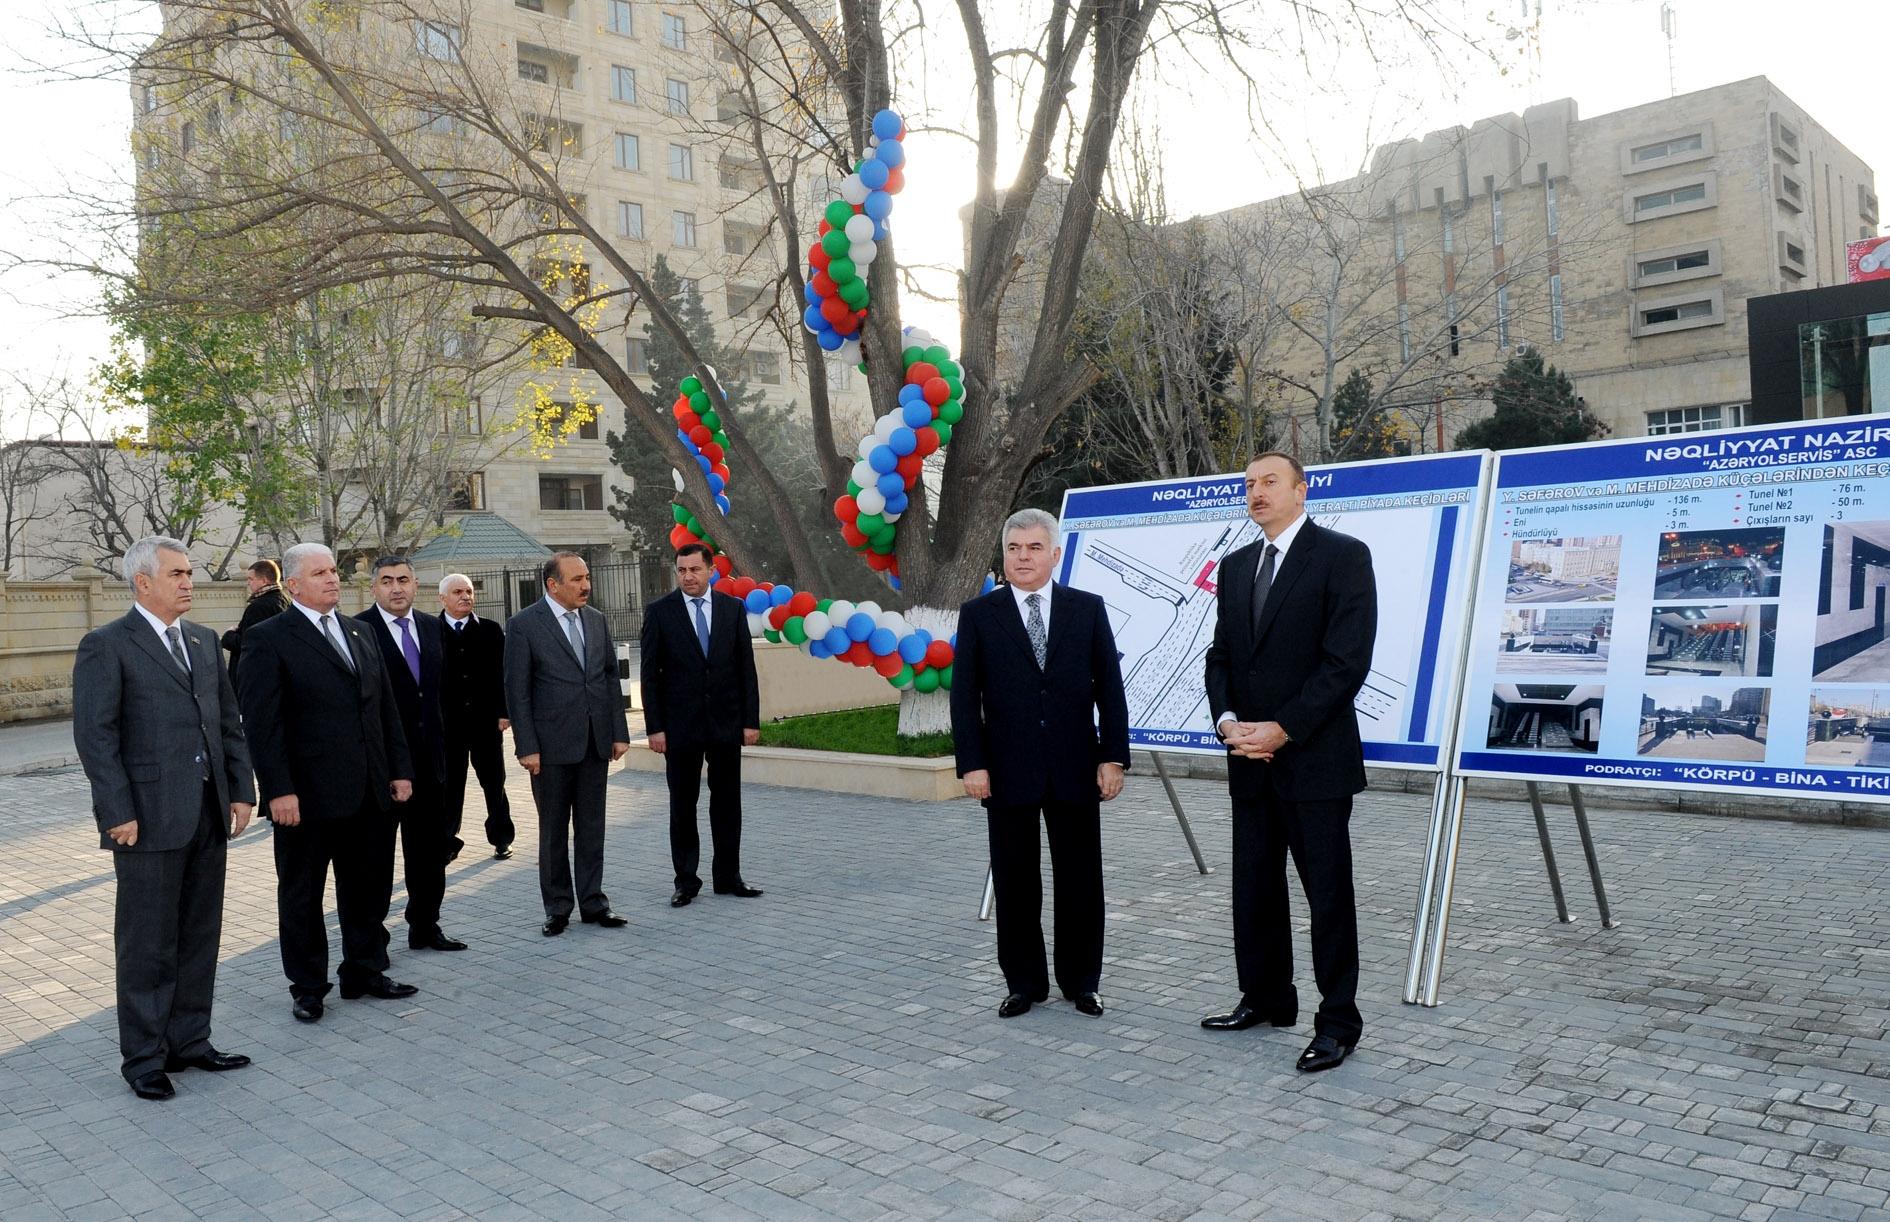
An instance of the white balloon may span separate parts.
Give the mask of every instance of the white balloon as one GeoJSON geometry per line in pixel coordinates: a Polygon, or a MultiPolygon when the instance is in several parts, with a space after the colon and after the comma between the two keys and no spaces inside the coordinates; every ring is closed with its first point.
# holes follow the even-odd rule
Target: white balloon
{"type": "Polygon", "coordinates": [[[851,242],[857,243],[871,240],[874,233],[874,222],[871,218],[862,214],[856,214],[845,223],[844,229],[847,236],[851,242]]]}
{"type": "Polygon", "coordinates": [[[897,637],[903,637],[907,632],[905,621],[898,611],[882,611],[875,617],[877,627],[889,629],[893,631],[897,637]]]}
{"type": "Polygon", "coordinates": [[[886,502],[885,498],[875,486],[863,486],[861,490],[856,496],[856,501],[863,514],[881,514],[885,511],[886,502]]]}
{"type": "Polygon", "coordinates": [[[877,625],[877,619],[881,612],[881,608],[876,602],[869,600],[857,604],[856,611],[872,616],[875,620],[877,625]]]}
{"type": "Polygon", "coordinates": [[[678,493],[684,492],[685,484],[684,477],[679,469],[672,468],[672,477],[675,488],[678,493]]]}
{"type": "Polygon", "coordinates": [[[746,618],[751,636],[760,637],[767,626],[766,616],[754,613],[747,613],[746,618]]]}
{"type": "Polygon", "coordinates": [[[865,267],[870,265],[877,256],[877,246],[873,241],[855,241],[850,247],[848,256],[858,267],[865,267]]]}
{"type": "Polygon", "coordinates": [[[851,472],[852,482],[859,485],[863,490],[874,486],[878,478],[878,472],[867,462],[863,460],[855,464],[851,472]]]}
{"type": "Polygon", "coordinates": [[[887,440],[896,429],[903,426],[903,416],[899,413],[888,413],[877,421],[874,431],[876,436],[882,444],[887,440]]]}
{"type": "Polygon", "coordinates": [[[828,614],[817,610],[808,614],[803,618],[804,627],[810,640],[824,638],[833,626],[828,614]]]}
{"type": "Polygon", "coordinates": [[[830,604],[828,615],[832,626],[843,627],[854,611],[854,604],[845,600],[835,600],[830,604]]]}
{"type": "Polygon", "coordinates": [[[874,434],[869,434],[861,438],[856,451],[859,460],[865,460],[877,446],[881,444],[880,439],[874,434]]]}
{"type": "Polygon", "coordinates": [[[922,328],[914,327],[908,331],[907,338],[910,344],[925,347],[933,346],[934,339],[930,333],[922,328]]]}
{"type": "Polygon", "coordinates": [[[856,206],[863,205],[871,190],[864,183],[856,172],[848,176],[841,182],[840,195],[848,203],[856,206]]]}
{"type": "Polygon", "coordinates": [[[831,355],[837,359],[844,365],[857,365],[860,360],[860,344],[858,336],[846,338],[840,348],[834,351],[831,355]]]}
{"type": "Polygon", "coordinates": [[[896,523],[903,514],[896,512],[887,510],[882,512],[883,520],[888,523],[896,523]]]}

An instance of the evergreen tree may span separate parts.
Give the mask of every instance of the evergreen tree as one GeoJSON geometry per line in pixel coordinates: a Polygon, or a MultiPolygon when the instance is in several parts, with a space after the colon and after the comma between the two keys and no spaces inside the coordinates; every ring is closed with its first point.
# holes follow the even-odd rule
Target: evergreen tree
{"type": "Polygon", "coordinates": [[[1348,375],[1334,394],[1332,401],[1332,455],[1337,462],[1405,456],[1412,452],[1412,445],[1406,428],[1388,412],[1374,407],[1374,388],[1371,378],[1356,367],[1348,375]]]}
{"type": "Polygon", "coordinates": [[[1511,357],[1498,377],[1490,395],[1495,409],[1491,416],[1471,424],[1457,434],[1456,445],[1459,449],[1483,448],[1505,450],[1585,442],[1606,434],[1607,426],[1578,400],[1569,377],[1546,363],[1540,352],[1532,349],[1511,357]]]}

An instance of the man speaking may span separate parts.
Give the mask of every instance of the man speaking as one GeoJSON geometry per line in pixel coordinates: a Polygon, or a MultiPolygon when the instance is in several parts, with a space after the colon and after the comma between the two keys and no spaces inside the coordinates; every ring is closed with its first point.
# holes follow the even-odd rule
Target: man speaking
{"type": "Polygon", "coordinates": [[[1119,794],[1129,759],[1127,707],[1113,634],[1101,598],[1050,581],[1060,557],[1058,521],[1044,510],[1026,509],[1011,515],[1000,534],[1007,585],[963,605],[960,613],[951,692],[952,724],[957,767],[967,794],[985,805],[995,896],[999,963],[1009,992],[997,1010],[1001,1018],[1017,1017],[1048,997],[1048,975],[1042,930],[1039,819],[1046,830],[1052,858],[1057,982],[1062,993],[1083,1013],[1098,1017],[1104,1009],[1099,992],[1104,922],[1099,803],[1119,794]]]}

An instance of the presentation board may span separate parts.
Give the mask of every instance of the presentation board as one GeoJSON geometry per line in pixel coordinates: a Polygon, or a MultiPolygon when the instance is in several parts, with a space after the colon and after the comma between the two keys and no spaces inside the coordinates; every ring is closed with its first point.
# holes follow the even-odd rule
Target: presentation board
{"type": "MultiPolygon", "coordinates": [[[[1372,551],[1380,610],[1372,673],[1355,704],[1368,762],[1425,771],[1440,769],[1469,607],[1468,586],[1487,454],[1475,452],[1309,468],[1307,514],[1319,524],[1362,539],[1372,551]]],[[[1100,595],[1109,608],[1127,690],[1132,744],[1150,750],[1224,754],[1206,704],[1204,662],[1216,620],[1216,578],[1222,558],[1260,535],[1246,511],[1244,473],[1073,490],[1064,497],[1061,582],[1100,595]]]]}
{"type": "Polygon", "coordinates": [[[1886,640],[1886,598],[1890,593],[1890,421],[1859,417],[1506,453],[1498,456],[1479,575],[1458,748],[1464,774],[1692,789],[1763,791],[1890,802],[1890,640],[1886,640]]]}

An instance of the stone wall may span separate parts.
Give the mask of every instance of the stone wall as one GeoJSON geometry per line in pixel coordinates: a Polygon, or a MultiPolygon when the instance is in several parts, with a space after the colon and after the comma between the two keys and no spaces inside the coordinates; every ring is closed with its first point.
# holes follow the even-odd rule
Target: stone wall
{"type": "MultiPolygon", "coordinates": [[[[102,578],[37,582],[0,580],[0,723],[71,715],[71,676],[78,643],[87,631],[127,614],[133,602],[123,582],[102,578]]],[[[237,622],[247,601],[247,587],[241,582],[200,582],[194,586],[194,604],[189,619],[220,633],[237,622]]],[[[366,586],[343,588],[341,610],[351,612],[368,605],[366,586]]]]}

